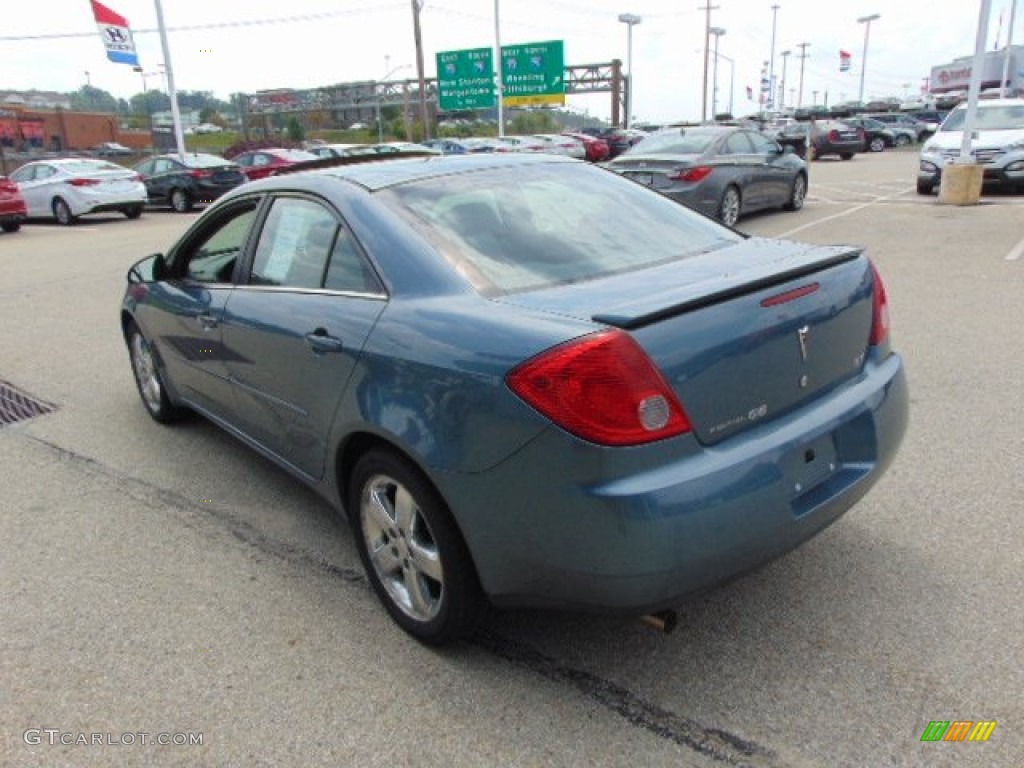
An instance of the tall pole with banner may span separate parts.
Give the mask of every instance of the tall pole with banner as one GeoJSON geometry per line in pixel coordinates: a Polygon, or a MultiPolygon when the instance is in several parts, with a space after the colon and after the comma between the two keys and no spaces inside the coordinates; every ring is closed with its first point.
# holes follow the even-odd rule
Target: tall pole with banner
{"type": "Polygon", "coordinates": [[[180,113],[174,81],[173,70],[168,39],[162,9],[161,0],[154,0],[157,16],[158,25],[164,59],[164,67],[170,101],[176,148],[180,160],[184,161],[185,146],[180,113]]]}

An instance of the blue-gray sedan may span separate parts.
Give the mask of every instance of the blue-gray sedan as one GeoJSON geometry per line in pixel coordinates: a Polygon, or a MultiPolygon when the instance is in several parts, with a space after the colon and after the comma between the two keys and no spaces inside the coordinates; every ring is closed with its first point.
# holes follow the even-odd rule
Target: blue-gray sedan
{"type": "Polygon", "coordinates": [[[143,405],[159,423],[197,411],[308,484],[349,515],[370,581],[396,623],[423,642],[444,643],[469,631],[488,602],[497,606],[550,606],[640,615],[674,608],[685,597],[779,557],[833,522],[868,491],[894,457],[907,423],[908,397],[901,358],[890,347],[888,305],[881,278],[861,250],[747,238],[614,173],[563,157],[494,155],[385,159],[275,177],[238,187],[209,208],[170,249],[131,267],[120,324],[143,405]]]}

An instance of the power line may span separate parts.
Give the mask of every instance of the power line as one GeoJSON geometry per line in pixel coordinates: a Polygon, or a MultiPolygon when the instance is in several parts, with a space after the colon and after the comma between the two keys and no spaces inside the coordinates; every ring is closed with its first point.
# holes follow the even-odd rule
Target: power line
{"type": "MultiPolygon", "coordinates": [[[[351,9],[262,19],[258,19],[169,27],[168,31],[176,32],[245,27],[317,21],[362,13],[405,8],[405,3],[394,3],[389,5],[377,5],[351,9]]],[[[96,30],[88,32],[57,33],[34,35],[0,36],[0,42],[15,41],[29,41],[80,38],[88,38],[96,36],[96,30]]],[[[158,33],[157,28],[132,29],[132,35],[158,33]]]]}

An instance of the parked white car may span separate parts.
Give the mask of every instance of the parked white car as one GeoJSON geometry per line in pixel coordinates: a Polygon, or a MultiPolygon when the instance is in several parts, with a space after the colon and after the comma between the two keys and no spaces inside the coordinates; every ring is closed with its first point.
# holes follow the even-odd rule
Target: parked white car
{"type": "Polygon", "coordinates": [[[10,177],[17,185],[25,201],[29,218],[53,218],[63,225],[73,224],[78,217],[86,214],[118,210],[131,219],[137,218],[142,214],[147,198],[146,188],[137,172],[103,160],[88,158],[59,158],[28,163],[15,171],[10,177]]]}
{"type": "MultiPolygon", "coordinates": [[[[972,140],[972,159],[984,167],[984,182],[1024,191],[1024,99],[996,99],[979,102],[976,125],[977,138],[972,140]]],[[[917,191],[921,194],[931,194],[934,188],[940,184],[942,170],[948,164],[956,161],[960,154],[967,109],[967,104],[960,104],[948,115],[938,130],[922,147],[917,182],[917,191]]]]}

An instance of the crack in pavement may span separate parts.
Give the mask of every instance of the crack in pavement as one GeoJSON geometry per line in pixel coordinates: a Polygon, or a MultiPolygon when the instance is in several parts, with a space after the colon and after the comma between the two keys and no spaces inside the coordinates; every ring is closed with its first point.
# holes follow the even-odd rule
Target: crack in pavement
{"type": "MultiPolygon", "coordinates": [[[[619,716],[632,726],[729,766],[737,768],[778,768],[784,764],[771,749],[721,729],[708,727],[645,700],[625,687],[587,671],[568,666],[525,643],[507,638],[483,627],[471,635],[466,642],[500,659],[571,689],[619,716]]],[[[271,538],[254,526],[215,506],[196,503],[183,494],[160,487],[45,439],[25,432],[21,434],[27,439],[54,451],[61,460],[72,462],[91,474],[103,477],[120,485],[129,497],[145,503],[158,502],[200,520],[213,521],[244,544],[289,563],[314,567],[341,579],[345,583],[370,586],[363,570],[337,566],[324,557],[294,545],[271,538]]],[[[180,520],[189,527],[195,526],[187,520],[180,520]]]]}

